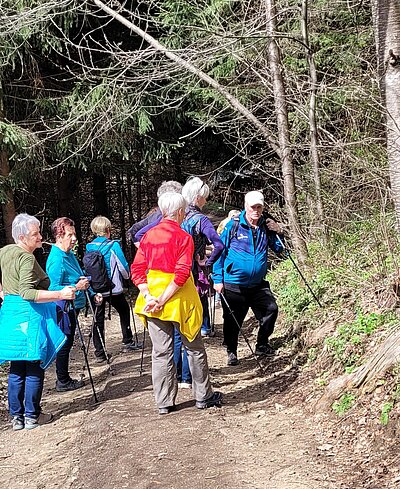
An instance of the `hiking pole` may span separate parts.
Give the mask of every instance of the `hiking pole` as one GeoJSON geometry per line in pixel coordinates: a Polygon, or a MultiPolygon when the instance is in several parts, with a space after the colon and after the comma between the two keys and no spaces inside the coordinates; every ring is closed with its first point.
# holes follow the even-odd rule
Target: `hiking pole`
{"type": "Polygon", "coordinates": [[[103,350],[106,357],[106,361],[109,369],[109,373],[114,376],[114,371],[111,365],[110,358],[105,346],[105,343],[100,331],[98,325],[96,321],[96,318],[98,310],[97,304],[94,310],[93,307],[89,294],[87,290],[85,290],[85,293],[90,310],[91,310],[93,319],[92,320],[92,328],[91,326],[92,331],[94,330],[94,326],[96,326],[97,333],[103,350]]]}
{"type": "Polygon", "coordinates": [[[134,317],[134,313],[131,295],[129,290],[129,286],[128,286],[129,304],[132,317],[133,325],[134,332],[136,345],[140,346],[138,340],[138,336],[135,319],[134,317]]]}
{"type": "Polygon", "coordinates": [[[209,308],[210,323],[211,331],[211,336],[215,336],[215,323],[216,301],[216,292],[212,293],[213,291],[213,281],[211,271],[210,271],[207,276],[209,283],[208,296],[209,302],[208,300],[209,308]]]}
{"type": "Polygon", "coordinates": [[[287,255],[295,268],[305,284],[314,299],[318,304],[321,308],[323,307],[316,295],[310,286],[299,268],[292,257],[287,247],[286,247],[281,239],[277,233],[276,236],[287,255]]]}
{"type": "Polygon", "coordinates": [[[144,327],[143,330],[143,339],[141,355],[140,371],[139,373],[141,377],[143,373],[143,365],[144,357],[145,339],[145,335],[146,327],[144,327]]]}
{"type": "Polygon", "coordinates": [[[78,317],[76,310],[75,305],[73,300],[69,301],[66,302],[69,302],[72,308],[75,317],[76,329],[81,344],[81,348],[83,352],[85,364],[87,369],[95,403],[99,403],[95,389],[93,380],[90,368],[89,363],[85,346],[84,338],[79,324],[78,317]]]}
{"type": "Polygon", "coordinates": [[[264,376],[266,374],[265,370],[250,344],[239,323],[231,308],[228,303],[226,298],[224,294],[221,292],[220,294],[225,303],[228,310],[235,322],[237,326],[239,331],[243,337],[249,348],[259,367],[261,371],[264,376]]]}
{"type": "Polygon", "coordinates": [[[209,301],[210,321],[210,325],[211,333],[214,334],[215,332],[215,294],[213,295],[210,286],[208,295],[209,301]]]}

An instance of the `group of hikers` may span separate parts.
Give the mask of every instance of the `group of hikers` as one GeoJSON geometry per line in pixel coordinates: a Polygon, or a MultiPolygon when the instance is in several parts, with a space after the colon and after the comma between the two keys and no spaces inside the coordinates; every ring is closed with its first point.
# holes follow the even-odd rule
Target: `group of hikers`
{"type": "Polygon", "coordinates": [[[281,226],[270,218],[264,218],[264,195],[258,191],[251,191],[245,195],[243,212],[233,211],[220,225],[216,231],[211,221],[202,211],[209,195],[209,186],[198,177],[193,177],[183,186],[176,181],[163,182],[157,192],[158,206],[143,220],[132,226],[128,232],[138,250],[130,268],[118,241],[111,239],[111,222],[106,217],[98,216],[91,221],[91,229],[96,238],[87,244],[82,268],[74,252],[77,243],[74,222],[66,217],[56,218],[51,227],[54,242],[46,262],[46,272],[40,267],[33,253],[42,246],[40,223],[36,218],[27,214],[18,214],[12,224],[12,234],[15,244],[6,245],[0,251],[0,265],[3,302],[0,312],[0,362],[9,361],[8,392],[9,413],[13,430],[31,429],[51,421],[53,416],[42,412],[41,403],[45,369],[56,359],[57,392],[73,391],[84,386],[83,379],[73,379],[69,372],[69,358],[76,330],[80,331],[78,317],[85,305],[89,305],[93,313],[93,340],[95,361],[100,364],[111,361],[105,346],[104,320],[107,304],[114,307],[119,314],[122,336],[122,352],[136,351],[141,347],[134,340],[130,323],[130,308],[123,291],[123,279],[130,278],[139,290],[134,310],[148,329],[152,344],[152,379],[155,401],[160,415],[175,411],[178,386],[192,388],[196,408],[203,409],[221,405],[223,395],[212,388],[203,338],[212,334],[208,298],[212,284],[223,311],[223,335],[227,353],[227,364],[232,367],[240,363],[237,354],[239,331],[250,307],[259,323],[255,354],[259,356],[275,354],[269,342],[277,318],[278,308],[266,278],[269,247],[277,252],[282,251],[281,226]],[[98,271],[94,263],[104,267],[108,285],[100,288],[98,271]]]}

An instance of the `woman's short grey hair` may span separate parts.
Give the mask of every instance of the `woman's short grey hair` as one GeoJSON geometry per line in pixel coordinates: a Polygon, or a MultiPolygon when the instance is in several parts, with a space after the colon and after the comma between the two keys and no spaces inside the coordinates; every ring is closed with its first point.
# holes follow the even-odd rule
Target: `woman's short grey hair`
{"type": "Polygon", "coordinates": [[[158,201],[158,205],[162,213],[163,217],[175,217],[178,211],[181,209],[185,210],[187,206],[187,202],[184,197],[180,194],[175,192],[167,192],[160,196],[158,201]]]}
{"type": "Polygon", "coordinates": [[[172,192],[181,193],[182,189],[182,184],[176,181],[170,180],[172,181],[164,181],[160,186],[157,191],[157,196],[158,198],[163,194],[167,192],[172,192]]]}
{"type": "Polygon", "coordinates": [[[12,223],[12,236],[16,244],[21,240],[19,238],[22,236],[27,236],[29,233],[31,225],[38,225],[40,229],[40,221],[36,217],[29,215],[25,213],[22,213],[17,215],[14,219],[12,223]]]}
{"type": "Polygon", "coordinates": [[[182,194],[186,200],[190,204],[195,204],[196,198],[201,197],[207,199],[209,195],[209,188],[207,184],[197,177],[193,177],[189,179],[182,189],[182,194]]]}

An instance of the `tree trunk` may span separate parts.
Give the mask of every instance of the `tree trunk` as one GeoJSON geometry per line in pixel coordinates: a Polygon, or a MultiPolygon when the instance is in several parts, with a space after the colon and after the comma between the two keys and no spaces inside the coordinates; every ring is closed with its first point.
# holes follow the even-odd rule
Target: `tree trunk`
{"type": "Polygon", "coordinates": [[[376,380],[381,377],[389,370],[398,365],[400,358],[400,332],[396,329],[394,329],[376,351],[371,355],[364,365],[360,366],[356,370],[349,374],[345,374],[331,381],[322,397],[315,403],[315,410],[329,410],[333,402],[348,390],[357,389],[361,388],[363,392],[372,392],[376,386],[376,380]]]}
{"type": "Polygon", "coordinates": [[[397,228],[400,232],[400,3],[396,0],[374,0],[372,4],[378,64],[378,76],[383,103],[386,110],[387,149],[392,195],[396,214],[397,228]]]}
{"type": "MultiPolygon", "coordinates": [[[[9,243],[13,243],[14,241],[12,237],[12,223],[16,215],[13,192],[11,187],[8,182],[10,174],[10,168],[8,156],[0,137],[0,176],[4,178],[5,194],[6,199],[4,203],[2,203],[2,209],[3,223],[5,228],[6,242],[9,243]]],[[[0,80],[0,120],[4,121],[4,114],[3,93],[2,84],[0,80]]]]}
{"type": "MultiPolygon", "coordinates": [[[[2,204],[2,208],[3,222],[5,228],[6,242],[9,243],[13,243],[14,241],[12,235],[12,223],[16,215],[13,192],[11,188],[6,183],[7,187],[6,192],[6,197],[7,201],[2,204]]],[[[10,174],[10,170],[7,153],[3,149],[0,152],[0,176],[7,180],[10,174]]]]}
{"type": "Polygon", "coordinates": [[[57,184],[58,188],[58,217],[68,217],[75,222],[76,233],[79,243],[82,243],[81,220],[80,191],[79,188],[79,177],[75,169],[60,167],[58,175],[58,180],[57,184]]]}
{"type": "Polygon", "coordinates": [[[308,27],[308,0],[302,0],[302,17],[301,21],[303,42],[304,41],[309,71],[310,101],[309,102],[309,119],[310,141],[310,155],[313,172],[317,221],[317,226],[322,232],[323,237],[326,238],[326,234],[324,212],[321,193],[320,161],[318,149],[318,136],[316,118],[317,90],[317,73],[312,49],[309,44],[308,27]]]}
{"type": "Polygon", "coordinates": [[[284,193],[293,244],[297,255],[300,260],[304,262],[307,257],[307,250],[305,242],[302,236],[299,223],[295,179],[295,171],[291,151],[288,115],[288,110],[279,48],[274,37],[276,33],[276,12],[274,0],[264,0],[266,19],[266,28],[269,36],[268,47],[268,59],[271,71],[273,88],[275,109],[279,141],[280,153],[284,186],[284,193]]]}
{"type": "Polygon", "coordinates": [[[119,217],[119,221],[120,237],[122,245],[122,249],[126,251],[126,243],[125,220],[125,210],[124,187],[124,176],[120,173],[116,173],[117,189],[118,209],[119,217]]]}
{"type": "Polygon", "coordinates": [[[109,216],[109,209],[107,199],[107,184],[105,174],[93,173],[93,187],[94,209],[94,215],[96,216],[101,215],[107,217],[109,216]]]}

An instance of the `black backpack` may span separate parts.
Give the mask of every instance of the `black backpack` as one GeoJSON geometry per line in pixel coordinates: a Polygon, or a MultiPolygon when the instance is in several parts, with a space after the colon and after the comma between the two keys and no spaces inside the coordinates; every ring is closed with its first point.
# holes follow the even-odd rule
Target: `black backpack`
{"type": "Polygon", "coordinates": [[[111,292],[114,285],[111,279],[109,278],[106,267],[104,257],[100,250],[104,244],[112,244],[114,241],[106,241],[101,244],[97,250],[86,252],[83,258],[83,262],[86,274],[88,277],[92,288],[94,292],[99,293],[111,292]]]}

